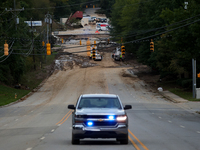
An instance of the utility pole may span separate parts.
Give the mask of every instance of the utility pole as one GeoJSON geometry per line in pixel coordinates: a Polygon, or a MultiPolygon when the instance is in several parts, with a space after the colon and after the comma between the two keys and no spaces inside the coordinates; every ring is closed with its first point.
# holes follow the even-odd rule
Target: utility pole
{"type": "Polygon", "coordinates": [[[52,24],[52,22],[51,16],[48,11],[48,14],[45,15],[45,21],[47,24],[47,43],[49,40],[49,24],[52,24]]]}
{"type": "Polygon", "coordinates": [[[34,70],[36,70],[35,57],[34,53],[35,55],[34,49],[34,45],[33,32],[32,19],[31,17],[31,25],[32,37],[32,41],[33,55],[33,60],[34,66],[34,70]]]}
{"type": "Polygon", "coordinates": [[[14,16],[15,20],[15,27],[17,31],[17,24],[19,24],[19,18],[17,16],[16,12],[20,12],[24,10],[24,8],[20,9],[16,9],[16,4],[15,0],[14,1],[14,9],[13,11],[11,7],[9,10],[6,8],[5,9],[6,11],[10,11],[14,16]]]}
{"type": "MultiPolygon", "coordinates": [[[[52,24],[51,15],[50,16],[49,11],[45,16],[45,21],[47,24],[47,36],[46,43],[50,42],[49,41],[49,24],[52,24]]],[[[46,62],[46,54],[45,56],[45,64],[46,62]]]]}
{"type": "MultiPolygon", "coordinates": [[[[194,59],[193,57],[192,61],[192,65],[193,75],[193,83],[192,87],[193,91],[193,98],[196,98],[196,58],[194,59]]],[[[184,2],[185,5],[184,9],[187,10],[188,2],[184,2]]]]}

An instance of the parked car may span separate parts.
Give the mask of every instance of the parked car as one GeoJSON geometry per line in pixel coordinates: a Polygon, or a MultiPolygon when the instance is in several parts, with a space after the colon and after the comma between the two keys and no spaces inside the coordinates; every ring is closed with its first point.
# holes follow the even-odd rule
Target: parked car
{"type": "Polygon", "coordinates": [[[125,110],[127,109],[131,109],[132,107],[131,105],[127,105],[123,106],[118,95],[110,94],[84,94],[79,97],[76,106],[72,105],[68,105],[68,108],[74,110],[72,114],[72,144],[79,144],[80,140],[80,139],[89,138],[114,138],[122,144],[128,144],[128,117],[125,110]]]}

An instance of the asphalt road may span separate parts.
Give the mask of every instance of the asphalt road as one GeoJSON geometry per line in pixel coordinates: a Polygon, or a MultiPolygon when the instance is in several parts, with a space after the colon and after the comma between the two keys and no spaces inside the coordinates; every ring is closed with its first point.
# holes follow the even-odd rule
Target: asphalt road
{"type": "Polygon", "coordinates": [[[150,87],[136,77],[131,77],[126,71],[128,68],[121,67],[114,63],[108,52],[104,57],[103,61],[96,62],[98,66],[86,68],[80,68],[75,65],[73,69],[64,71],[56,71],[45,83],[40,89],[24,101],[0,109],[0,149],[5,150],[67,150],[76,150],[78,149],[83,150],[102,149],[109,150],[113,149],[120,150],[122,149],[127,150],[137,149],[138,150],[175,150],[179,149],[184,150],[200,150],[200,124],[199,122],[200,116],[189,112],[178,105],[168,101],[156,92],[150,89],[150,87]],[[105,93],[118,94],[124,104],[131,104],[133,108],[132,110],[128,110],[129,122],[129,145],[121,145],[114,139],[82,139],[80,145],[71,145],[71,111],[67,109],[67,104],[75,104],[79,95],[84,93],[105,93]]]}

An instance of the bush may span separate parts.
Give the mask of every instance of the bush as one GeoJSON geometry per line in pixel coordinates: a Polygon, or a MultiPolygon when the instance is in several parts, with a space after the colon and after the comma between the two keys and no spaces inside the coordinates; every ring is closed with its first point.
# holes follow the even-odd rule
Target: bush
{"type": "Polygon", "coordinates": [[[184,79],[178,79],[177,82],[178,85],[184,88],[191,89],[192,89],[192,85],[193,79],[188,79],[182,78],[184,79]]]}

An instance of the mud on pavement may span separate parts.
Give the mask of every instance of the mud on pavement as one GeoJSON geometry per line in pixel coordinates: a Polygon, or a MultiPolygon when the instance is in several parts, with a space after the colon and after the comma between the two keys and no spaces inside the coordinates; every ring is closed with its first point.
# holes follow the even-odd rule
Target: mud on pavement
{"type": "Polygon", "coordinates": [[[78,55],[72,54],[70,55],[61,55],[57,60],[56,58],[54,68],[55,72],[57,70],[65,71],[69,69],[78,68],[76,67],[80,68],[84,68],[96,66],[98,65],[96,63],[92,63],[89,59],[90,58],[78,55]]]}

